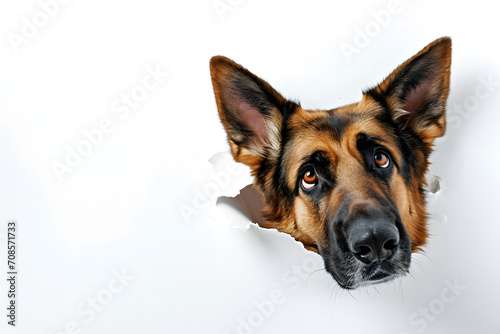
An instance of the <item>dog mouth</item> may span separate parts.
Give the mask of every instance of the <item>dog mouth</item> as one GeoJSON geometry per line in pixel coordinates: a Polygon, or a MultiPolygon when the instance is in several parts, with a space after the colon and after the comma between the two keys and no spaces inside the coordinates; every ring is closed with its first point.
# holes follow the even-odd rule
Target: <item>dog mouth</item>
{"type": "MultiPolygon", "coordinates": [[[[325,268],[340,286],[345,289],[350,290],[356,289],[363,286],[373,285],[388,282],[402,276],[406,275],[409,271],[409,262],[405,263],[406,261],[393,261],[371,264],[369,265],[357,263],[351,263],[350,269],[337,268],[340,266],[335,266],[330,258],[324,258],[325,268]]],[[[354,262],[356,260],[352,258],[350,262],[354,262]]]]}
{"type": "Polygon", "coordinates": [[[402,263],[386,263],[371,265],[360,265],[356,266],[350,270],[348,270],[341,272],[333,266],[332,262],[325,259],[326,269],[342,288],[349,290],[352,290],[364,286],[373,285],[388,282],[402,276],[406,275],[409,271],[409,262],[406,266],[402,263]]]}
{"type": "Polygon", "coordinates": [[[389,263],[384,262],[380,264],[372,265],[367,267],[362,270],[362,281],[368,284],[374,284],[386,282],[391,280],[401,275],[406,272],[402,270],[400,271],[396,270],[395,266],[389,263]]]}

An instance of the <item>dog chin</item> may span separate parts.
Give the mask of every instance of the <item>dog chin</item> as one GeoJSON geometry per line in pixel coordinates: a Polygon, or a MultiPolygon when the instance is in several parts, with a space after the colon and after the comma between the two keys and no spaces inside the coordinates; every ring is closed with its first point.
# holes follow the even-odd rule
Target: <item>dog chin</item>
{"type": "Polygon", "coordinates": [[[349,282],[347,285],[337,280],[337,283],[343,288],[347,290],[352,290],[357,289],[361,287],[365,287],[384,283],[389,282],[399,277],[401,277],[405,274],[388,274],[383,273],[380,276],[376,274],[370,278],[364,277],[354,280],[354,282],[349,282]]]}
{"type": "Polygon", "coordinates": [[[369,277],[362,280],[360,282],[357,287],[359,287],[377,284],[384,283],[391,281],[406,274],[405,272],[399,273],[389,274],[385,272],[381,271],[378,271],[369,277]]]}
{"type": "Polygon", "coordinates": [[[384,283],[406,275],[409,271],[409,267],[397,262],[389,264],[390,263],[375,264],[367,266],[359,266],[354,270],[349,271],[345,274],[339,274],[336,270],[332,270],[332,264],[326,266],[328,271],[335,280],[343,289],[352,290],[362,287],[384,283]]]}

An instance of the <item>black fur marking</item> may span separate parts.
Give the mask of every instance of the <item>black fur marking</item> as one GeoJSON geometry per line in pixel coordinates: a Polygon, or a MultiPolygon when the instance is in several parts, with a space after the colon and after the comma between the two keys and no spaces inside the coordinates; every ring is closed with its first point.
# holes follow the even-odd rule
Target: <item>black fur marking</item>
{"type": "Polygon", "coordinates": [[[390,187],[389,178],[390,180],[394,166],[397,167],[390,151],[382,145],[380,143],[380,139],[363,133],[358,135],[357,142],[357,147],[363,157],[367,171],[372,175],[381,181],[385,183],[387,187],[390,187]],[[390,165],[386,168],[381,168],[375,164],[374,157],[377,152],[381,152],[385,154],[390,158],[390,165]]]}
{"type": "Polygon", "coordinates": [[[380,123],[384,124],[387,132],[392,134],[400,152],[402,159],[401,166],[397,166],[400,173],[408,186],[411,184],[411,177],[410,166],[416,167],[418,164],[414,150],[415,145],[422,146],[426,150],[425,146],[421,139],[409,128],[404,129],[393,119],[391,113],[384,104],[382,104],[383,112],[376,116],[376,118],[380,123]],[[417,145],[415,142],[421,142],[417,145]]]}
{"type": "Polygon", "coordinates": [[[346,128],[350,122],[350,119],[347,117],[343,117],[335,115],[329,115],[327,119],[329,127],[333,132],[336,139],[336,140],[340,141],[340,139],[346,128]]]}
{"type": "Polygon", "coordinates": [[[269,86],[266,85],[266,83],[250,72],[247,71],[243,72],[237,72],[237,74],[233,76],[230,87],[232,88],[230,93],[240,98],[259,110],[259,112],[269,118],[273,106],[277,108],[282,114],[284,117],[290,110],[294,111],[296,107],[300,105],[298,102],[288,101],[281,97],[279,93],[269,86]]]}
{"type": "Polygon", "coordinates": [[[314,120],[309,126],[313,127],[316,131],[320,132],[323,131],[331,133],[334,140],[340,141],[348,125],[353,121],[356,116],[346,115],[340,115],[330,114],[328,116],[314,120]]]}
{"type": "Polygon", "coordinates": [[[324,153],[325,152],[318,151],[313,153],[301,167],[298,173],[296,187],[294,192],[297,197],[301,188],[302,179],[305,172],[309,169],[313,169],[317,175],[318,179],[316,186],[309,189],[302,189],[302,191],[312,198],[318,206],[321,201],[331,190],[335,185],[334,175],[332,177],[330,167],[331,163],[324,153]]]}

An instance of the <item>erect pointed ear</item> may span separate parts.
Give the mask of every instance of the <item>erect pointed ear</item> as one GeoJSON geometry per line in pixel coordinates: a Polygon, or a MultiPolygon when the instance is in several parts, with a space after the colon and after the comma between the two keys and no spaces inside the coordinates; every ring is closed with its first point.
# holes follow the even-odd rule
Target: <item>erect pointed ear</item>
{"type": "Polygon", "coordinates": [[[451,58],[451,38],[445,37],[433,42],[393,71],[381,84],[365,93],[382,103],[390,110],[393,119],[403,128],[411,130],[426,144],[431,145],[435,138],[444,135],[446,126],[445,117],[446,102],[449,90],[451,58]]]}
{"type": "Polygon", "coordinates": [[[264,156],[271,157],[278,154],[281,141],[281,131],[284,115],[291,104],[266,82],[254,75],[246,69],[227,58],[220,56],[212,57],[210,62],[211,76],[220,119],[227,133],[228,140],[234,160],[247,164],[255,171],[264,156]]]}

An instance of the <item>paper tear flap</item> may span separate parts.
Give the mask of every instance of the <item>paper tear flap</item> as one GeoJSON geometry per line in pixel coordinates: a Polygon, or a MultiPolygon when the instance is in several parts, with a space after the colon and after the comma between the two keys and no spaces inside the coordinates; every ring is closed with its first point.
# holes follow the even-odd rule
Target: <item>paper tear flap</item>
{"type": "Polygon", "coordinates": [[[222,196],[217,199],[216,206],[224,210],[234,227],[247,228],[251,222],[258,224],[263,221],[263,216],[261,211],[264,205],[263,201],[258,193],[252,185],[249,185],[240,190],[239,195],[232,197],[222,196]]]}

